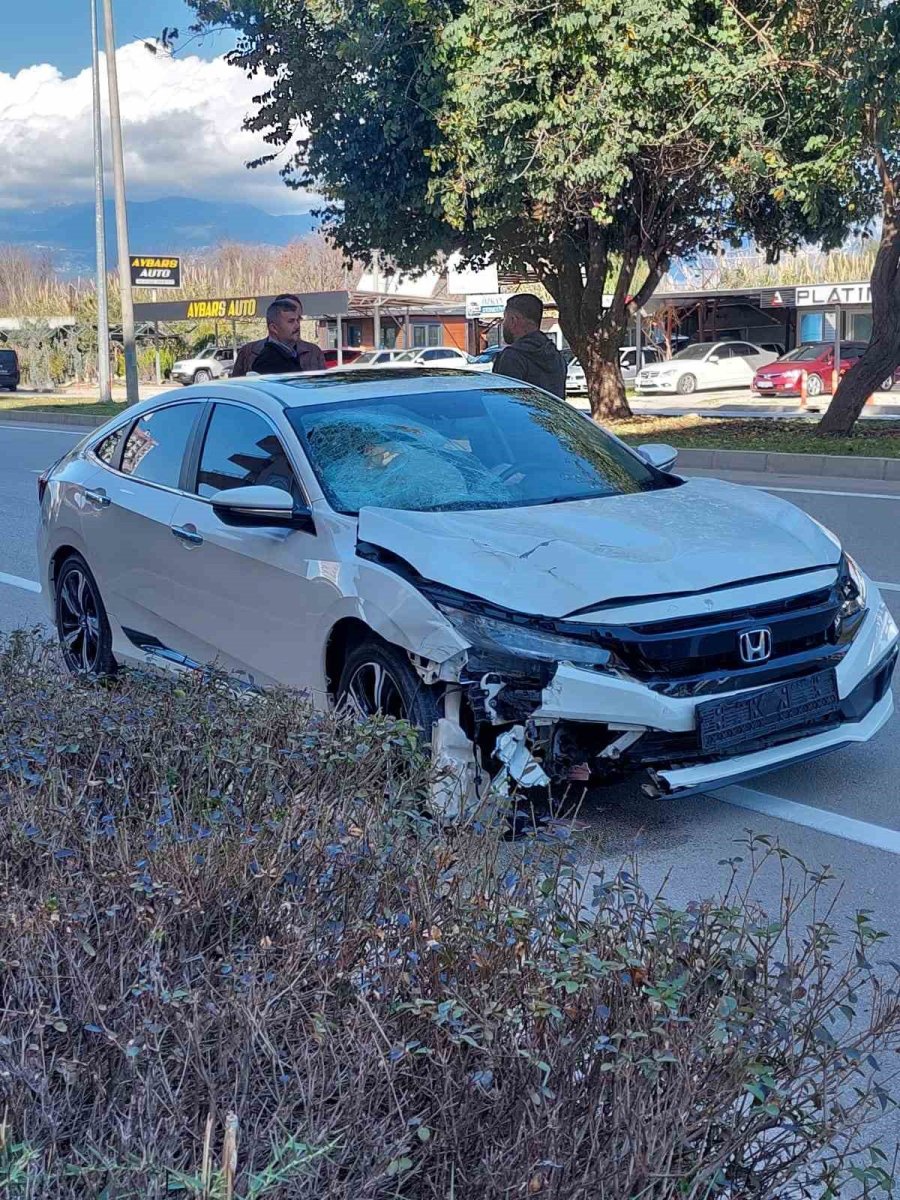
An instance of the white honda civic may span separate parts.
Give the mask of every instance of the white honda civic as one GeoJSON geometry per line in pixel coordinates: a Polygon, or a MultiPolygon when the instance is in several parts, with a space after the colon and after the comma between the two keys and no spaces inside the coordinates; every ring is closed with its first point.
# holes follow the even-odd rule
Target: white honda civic
{"type": "Polygon", "coordinates": [[[430,736],[436,757],[476,790],[501,773],[529,784],[645,772],[648,793],[675,796],[718,786],[872,737],[888,721],[899,632],[879,593],[827,530],[795,507],[760,490],[673,474],[674,450],[654,445],[634,451],[559,400],[515,381],[457,370],[352,371],[216,382],[143,402],[90,435],[41,477],[40,560],[44,589],[69,668],[98,675],[130,663],[173,671],[223,669],[258,687],[284,685],[305,691],[321,706],[344,701],[359,711],[408,719],[430,736]]]}

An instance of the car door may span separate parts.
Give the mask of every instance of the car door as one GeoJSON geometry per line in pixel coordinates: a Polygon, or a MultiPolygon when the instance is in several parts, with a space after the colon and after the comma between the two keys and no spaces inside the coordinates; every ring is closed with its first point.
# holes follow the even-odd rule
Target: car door
{"type": "Polygon", "coordinates": [[[144,413],[131,424],[113,458],[90,482],[83,527],[88,563],[95,575],[107,611],[131,641],[165,639],[172,620],[169,569],[173,539],[171,527],[188,452],[206,406],[202,400],[170,403],[144,413]]]}
{"type": "Polygon", "coordinates": [[[718,359],[718,363],[711,366],[713,374],[713,387],[730,387],[744,382],[745,367],[739,355],[738,343],[722,343],[716,350],[715,355],[718,359]]]}
{"type": "Polygon", "coordinates": [[[218,491],[266,483],[292,492],[299,506],[307,504],[283,438],[266,415],[241,403],[216,400],[198,450],[196,472],[188,493],[180,498],[173,519],[175,538],[170,533],[169,586],[180,614],[177,652],[202,665],[214,663],[229,671],[239,672],[260,685],[279,684],[312,691],[321,682],[323,649],[319,642],[324,615],[337,599],[333,554],[311,525],[308,529],[232,526],[217,515],[209,500],[218,491]]]}
{"type": "Polygon", "coordinates": [[[623,381],[634,381],[637,371],[637,361],[636,350],[632,349],[625,349],[620,352],[620,368],[623,381]]]}

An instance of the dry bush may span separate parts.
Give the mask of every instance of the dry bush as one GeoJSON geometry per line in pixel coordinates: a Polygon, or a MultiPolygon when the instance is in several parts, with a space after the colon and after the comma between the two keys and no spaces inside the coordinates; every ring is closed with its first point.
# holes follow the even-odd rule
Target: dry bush
{"type": "MultiPolygon", "coordinates": [[[[875,1056],[896,1043],[900,1020],[897,994],[875,965],[880,939],[863,913],[838,942],[823,879],[757,841],[723,897],[675,910],[625,874],[597,883],[590,912],[576,848],[559,827],[511,844],[500,828],[446,827],[422,815],[426,768],[414,734],[403,724],[358,724],[314,714],[295,695],[237,698],[204,681],[174,683],[127,675],[102,686],[62,677],[51,654],[19,635],[0,649],[0,1136],[0,1193],[14,1197],[300,1196],[306,1200],[486,1200],[531,1197],[573,1200],[697,1200],[836,1195],[852,1146],[865,1147],[865,1119],[886,1100],[875,1056]],[[755,871],[784,866],[783,908],[767,917],[749,899],[755,871]]],[[[861,1188],[889,1187],[888,1168],[875,1152],[854,1168],[861,1188]]]]}

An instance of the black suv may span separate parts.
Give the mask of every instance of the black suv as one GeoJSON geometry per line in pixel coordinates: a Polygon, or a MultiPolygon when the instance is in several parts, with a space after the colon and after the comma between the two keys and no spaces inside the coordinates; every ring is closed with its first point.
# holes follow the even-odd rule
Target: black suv
{"type": "Polygon", "coordinates": [[[20,383],[20,369],[17,354],[15,350],[0,348],[0,388],[6,388],[10,391],[15,391],[20,383]]]}

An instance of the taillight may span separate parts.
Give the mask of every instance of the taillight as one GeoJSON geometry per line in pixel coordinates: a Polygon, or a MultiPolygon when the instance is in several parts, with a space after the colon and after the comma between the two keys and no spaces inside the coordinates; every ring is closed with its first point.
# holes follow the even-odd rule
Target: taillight
{"type": "Polygon", "coordinates": [[[42,504],[45,493],[49,482],[49,477],[47,472],[43,472],[38,477],[37,481],[39,504],[42,504]]]}

